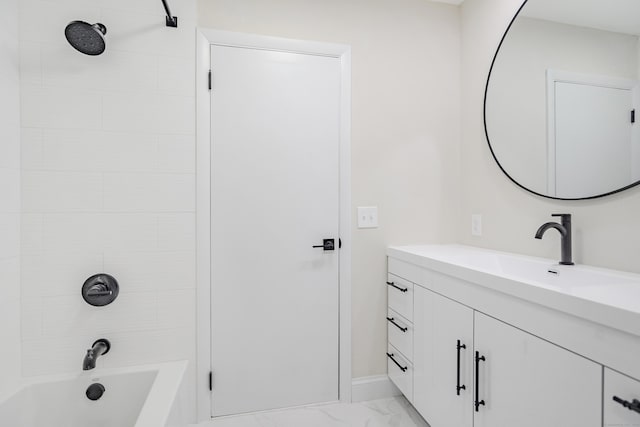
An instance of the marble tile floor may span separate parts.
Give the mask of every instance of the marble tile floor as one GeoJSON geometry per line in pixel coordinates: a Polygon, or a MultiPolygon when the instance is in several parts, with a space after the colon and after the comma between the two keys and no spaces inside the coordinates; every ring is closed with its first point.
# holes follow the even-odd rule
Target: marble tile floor
{"type": "Polygon", "coordinates": [[[339,403],[270,411],[250,414],[217,418],[211,421],[191,426],[192,427],[429,427],[426,423],[403,396],[384,399],[350,404],[339,403]]]}

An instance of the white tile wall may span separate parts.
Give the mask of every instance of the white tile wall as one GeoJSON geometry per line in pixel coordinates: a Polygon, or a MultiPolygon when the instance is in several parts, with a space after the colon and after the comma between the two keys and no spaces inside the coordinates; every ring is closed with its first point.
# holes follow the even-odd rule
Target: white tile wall
{"type": "Polygon", "coordinates": [[[127,132],[111,132],[99,130],[55,129],[25,128],[22,135],[22,164],[23,170],[106,172],[123,172],[140,173],[144,172],[165,173],[182,173],[193,174],[195,171],[193,134],[159,134],[127,132]]]}
{"type": "Polygon", "coordinates": [[[33,212],[97,212],[102,210],[103,206],[102,190],[103,186],[103,174],[86,172],[61,172],[39,171],[22,171],[22,209],[24,213],[33,212]]]}
{"type": "MultiPolygon", "coordinates": [[[[19,169],[11,168],[0,168],[0,196],[0,212],[7,214],[10,213],[20,213],[20,188],[19,183],[20,177],[20,173],[19,169]]],[[[5,143],[3,140],[3,146],[5,143]]]]}
{"type": "Polygon", "coordinates": [[[195,282],[195,274],[192,251],[173,252],[151,252],[147,251],[136,252],[111,251],[107,250],[104,253],[104,269],[111,272],[130,287],[132,292],[156,290],[161,291],[186,290],[192,289],[195,282]]]}
{"type": "Polygon", "coordinates": [[[23,127],[36,128],[67,128],[96,129],[101,126],[101,108],[99,96],[96,92],[87,92],[73,88],[41,87],[29,85],[21,85],[21,122],[23,127]]]}
{"type": "Polygon", "coordinates": [[[0,395],[10,392],[16,385],[19,379],[21,362],[20,330],[20,203],[20,118],[18,29],[17,25],[18,13],[18,0],[13,0],[2,1],[2,13],[0,19],[0,128],[2,135],[0,143],[0,344],[0,395]]]}
{"type": "MultiPolygon", "coordinates": [[[[20,233],[19,229],[20,219],[20,214],[16,213],[0,213],[0,234],[2,242],[0,245],[0,259],[10,259],[19,256],[20,240],[20,233]]],[[[16,181],[17,184],[20,181],[16,181]]]]}
{"type": "MultiPolygon", "coordinates": [[[[179,29],[165,27],[162,3],[155,0],[20,0],[20,35],[22,154],[22,230],[19,235],[22,243],[22,329],[23,373],[27,376],[79,370],[85,349],[96,339],[104,336],[112,342],[112,351],[97,363],[106,366],[119,366],[187,358],[195,366],[195,102],[194,85],[196,0],[180,0],[171,4],[173,14],[179,17],[179,29]],[[89,57],[76,52],[66,42],[62,31],[71,19],[105,24],[107,49],[101,56],[89,57]],[[100,271],[115,275],[121,286],[120,296],[111,306],[99,308],[88,306],[79,295],[84,279],[100,271]]],[[[192,368],[189,372],[188,401],[195,402],[195,380],[192,368]]]]}
{"type": "Polygon", "coordinates": [[[20,220],[20,233],[21,253],[23,256],[27,254],[40,254],[43,250],[43,237],[44,215],[40,214],[28,214],[22,213],[20,220]]]}
{"type": "MultiPolygon", "coordinates": [[[[157,133],[187,133],[194,128],[194,110],[193,97],[160,95],[156,94],[122,93],[105,94],[102,100],[102,123],[105,130],[142,132],[146,129],[154,128],[157,133]]],[[[94,110],[86,113],[88,122],[93,119],[94,110]]]]}
{"type": "Polygon", "coordinates": [[[151,210],[158,212],[194,212],[195,206],[195,180],[193,174],[156,174],[112,173],[104,175],[103,189],[104,199],[104,210],[118,212],[145,212],[151,210]]]}
{"type": "Polygon", "coordinates": [[[179,213],[177,214],[162,214],[158,216],[158,247],[162,250],[180,250],[185,251],[192,247],[195,240],[195,213],[179,213]]]}
{"type": "Polygon", "coordinates": [[[78,296],[78,283],[82,283],[90,276],[103,269],[103,255],[100,250],[89,251],[58,253],[47,253],[41,252],[36,255],[23,254],[21,261],[21,275],[23,283],[30,284],[22,289],[23,300],[27,298],[36,298],[71,295],[78,296]]]}

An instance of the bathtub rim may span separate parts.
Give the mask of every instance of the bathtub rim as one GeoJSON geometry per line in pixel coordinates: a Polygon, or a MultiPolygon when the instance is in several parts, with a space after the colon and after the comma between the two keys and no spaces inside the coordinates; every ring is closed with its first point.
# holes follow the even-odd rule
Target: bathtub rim
{"type": "Polygon", "coordinates": [[[119,375],[153,371],[157,372],[152,384],[148,395],[143,403],[134,427],[154,427],[165,426],[181,385],[188,365],[188,360],[175,361],[114,368],[97,368],[89,372],[84,371],[22,378],[16,386],[0,395],[0,405],[32,386],[53,382],[76,380],[85,376],[89,382],[92,377],[119,375]]]}

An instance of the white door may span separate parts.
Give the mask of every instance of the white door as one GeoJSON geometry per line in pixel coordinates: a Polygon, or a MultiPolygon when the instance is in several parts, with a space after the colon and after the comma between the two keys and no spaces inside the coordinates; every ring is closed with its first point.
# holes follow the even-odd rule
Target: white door
{"type": "Polygon", "coordinates": [[[556,164],[556,197],[577,198],[606,193],[623,187],[633,182],[632,171],[633,157],[631,111],[633,107],[632,90],[562,82],[556,82],[555,94],[556,164]]]}
{"type": "Polygon", "coordinates": [[[212,333],[213,415],[217,416],[338,400],[339,224],[340,60],[332,57],[213,45],[211,49],[213,88],[211,97],[212,125],[211,222],[212,284],[211,327],[212,333]],[[335,251],[311,247],[323,244],[323,239],[334,239],[335,251]]]}
{"type": "Polygon", "coordinates": [[[483,360],[477,362],[478,394],[476,398],[481,404],[474,408],[474,427],[602,427],[602,366],[548,342],[475,311],[475,349],[483,360]]]}

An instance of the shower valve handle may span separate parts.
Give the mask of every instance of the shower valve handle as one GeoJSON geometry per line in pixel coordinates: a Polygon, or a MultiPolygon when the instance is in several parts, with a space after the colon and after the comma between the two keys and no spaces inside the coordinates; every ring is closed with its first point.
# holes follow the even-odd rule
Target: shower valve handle
{"type": "Polygon", "coordinates": [[[119,293],[119,285],[116,279],[108,274],[104,273],[100,273],[92,276],[85,281],[82,287],[81,293],[84,300],[90,305],[99,307],[107,305],[113,302],[117,297],[119,293]]]}
{"type": "Polygon", "coordinates": [[[90,288],[88,293],[86,294],[89,296],[108,296],[113,294],[113,291],[109,290],[107,286],[104,284],[97,284],[90,288]]]}
{"type": "Polygon", "coordinates": [[[107,296],[112,295],[113,292],[111,291],[92,291],[87,294],[89,296],[107,296]]]}

